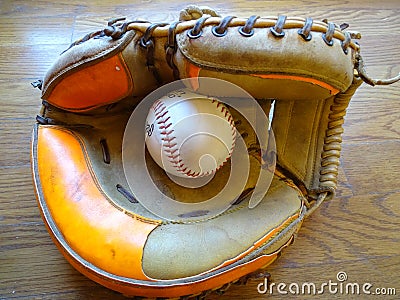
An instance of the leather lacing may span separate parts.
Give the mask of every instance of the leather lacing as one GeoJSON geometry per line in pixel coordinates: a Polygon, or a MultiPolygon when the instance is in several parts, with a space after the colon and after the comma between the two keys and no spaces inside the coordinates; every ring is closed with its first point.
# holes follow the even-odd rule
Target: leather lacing
{"type": "Polygon", "coordinates": [[[176,34],[175,35],[176,28],[180,21],[178,21],[171,24],[168,30],[168,36],[167,43],[165,47],[166,55],[166,60],[168,65],[173,71],[173,75],[175,79],[179,79],[179,71],[177,67],[174,62],[174,55],[177,49],[176,34]]]}
{"type": "Polygon", "coordinates": [[[213,9],[207,6],[188,5],[186,8],[181,10],[179,20],[184,21],[188,21],[198,19],[204,15],[208,15],[214,17],[220,17],[220,15],[213,9]]]}
{"type": "Polygon", "coordinates": [[[279,15],[276,23],[275,26],[274,26],[270,28],[270,31],[275,37],[280,38],[281,38],[285,36],[285,32],[283,30],[286,20],[287,17],[282,15],[279,15]]]}
{"type": "MultiPolygon", "coordinates": [[[[143,36],[140,43],[142,47],[147,49],[153,47],[153,43],[152,34],[157,27],[170,25],[170,29],[167,37],[171,40],[172,34],[176,34],[176,28],[178,24],[186,20],[198,20],[192,28],[186,32],[188,37],[194,39],[199,38],[203,33],[202,29],[206,24],[206,20],[212,16],[216,16],[213,14],[210,16],[196,15],[191,19],[187,15],[183,21],[182,17],[178,22],[170,23],[151,23],[147,21],[139,20],[123,22],[126,18],[118,18],[109,21],[106,28],[86,35],[81,39],[74,42],[70,46],[66,51],[74,46],[81,44],[93,38],[98,38],[106,36],[110,37],[115,40],[120,39],[128,30],[134,30],[134,27],[128,26],[136,23],[146,23],[150,24],[143,36]]],[[[232,16],[228,16],[221,19],[218,25],[213,26],[211,31],[215,36],[220,37],[225,36],[232,20],[237,17],[232,16]]],[[[261,17],[253,15],[247,19],[246,24],[238,28],[239,33],[245,37],[251,37],[254,33],[257,21],[261,17]]],[[[270,31],[274,37],[281,38],[285,36],[285,24],[287,20],[287,16],[279,15],[274,26],[270,27],[270,31]]],[[[311,33],[313,24],[313,20],[307,17],[302,28],[298,30],[298,34],[306,41],[310,41],[312,37],[311,33]]],[[[332,46],[334,42],[334,36],[337,26],[333,23],[327,22],[328,26],[326,32],[321,35],[327,45],[332,46]]],[[[346,39],[341,43],[345,51],[349,46],[352,38],[350,33],[346,34],[346,39]]],[[[169,48],[175,48],[172,44],[168,43],[169,48]]],[[[357,34],[353,34],[353,38],[358,38],[357,34]]]]}
{"type": "Polygon", "coordinates": [[[298,34],[306,41],[310,41],[312,38],[312,34],[311,34],[313,22],[313,19],[308,17],[307,17],[304,25],[303,28],[302,28],[298,30],[298,34]]]}
{"type": "Polygon", "coordinates": [[[154,57],[155,45],[153,35],[154,30],[158,27],[165,26],[169,24],[167,23],[152,23],[146,30],[144,34],[140,40],[140,45],[147,51],[146,58],[146,64],[147,68],[151,71],[158,84],[161,84],[162,82],[161,78],[156,67],[155,66],[155,55],[154,57]]]}
{"type": "Polygon", "coordinates": [[[150,23],[142,20],[136,20],[127,22],[119,23],[121,21],[125,21],[125,18],[116,18],[108,21],[107,27],[102,30],[97,31],[90,33],[86,35],[82,38],[74,42],[65,50],[61,53],[64,53],[73,47],[83,43],[91,39],[102,38],[100,37],[108,36],[116,40],[120,38],[128,31],[128,27],[130,24],[141,23],[150,23]]]}
{"type": "Polygon", "coordinates": [[[188,30],[187,33],[188,37],[192,39],[195,39],[201,36],[202,34],[202,29],[204,25],[205,21],[210,17],[205,16],[207,17],[202,17],[199,19],[198,20],[195,25],[192,29],[193,30],[188,30]]]}
{"type": "Polygon", "coordinates": [[[343,130],[344,119],[348,105],[352,96],[358,87],[361,81],[356,79],[354,82],[346,92],[336,95],[333,103],[330,108],[328,127],[325,134],[323,151],[321,158],[321,168],[319,181],[322,188],[333,191],[336,188],[339,162],[343,130]]]}
{"type": "Polygon", "coordinates": [[[347,55],[348,53],[348,49],[351,42],[351,37],[350,33],[346,31],[345,33],[344,31],[345,36],[345,40],[341,42],[342,49],[345,54],[347,55]]]}
{"type": "MultiPolygon", "coordinates": [[[[224,294],[232,285],[239,285],[237,286],[247,285],[251,281],[261,281],[266,279],[270,279],[271,274],[262,268],[261,269],[251,273],[243,276],[238,279],[234,280],[219,287],[212,289],[206,290],[198,294],[194,295],[188,295],[182,296],[176,299],[183,300],[187,300],[191,299],[196,300],[203,300],[207,299],[210,295],[215,294],[220,296],[224,294]]],[[[137,297],[138,300],[149,299],[142,297],[137,297]]],[[[277,254],[278,258],[280,255],[278,252],[277,254]]],[[[165,299],[163,298],[156,298],[159,299],[165,299]]]]}
{"type": "MultiPolygon", "coordinates": [[[[159,27],[169,26],[167,36],[168,40],[165,46],[166,60],[173,72],[175,80],[179,78],[179,73],[174,61],[174,55],[177,50],[176,34],[181,32],[182,28],[178,30],[178,25],[185,21],[198,20],[191,28],[185,28],[187,35],[190,39],[196,39],[202,37],[204,26],[210,26],[206,21],[212,17],[220,17],[215,11],[207,7],[200,7],[192,5],[181,11],[179,21],[172,23],[151,23],[143,20],[125,21],[125,18],[118,18],[109,21],[105,29],[88,34],[81,39],[72,43],[68,49],[92,39],[108,36],[115,40],[120,39],[127,31],[136,30],[139,24],[149,24],[144,33],[140,41],[140,45],[147,51],[146,65],[153,74],[158,83],[161,85],[162,81],[155,66],[154,50],[155,46],[154,31],[159,27]]],[[[390,79],[381,79],[375,80],[369,77],[366,73],[362,59],[359,53],[359,48],[358,43],[352,40],[361,38],[359,33],[344,30],[350,25],[344,24],[338,26],[331,22],[323,20],[328,26],[322,33],[321,37],[328,46],[333,46],[335,41],[339,41],[345,55],[349,53],[348,48],[353,48],[356,53],[356,61],[355,68],[359,77],[368,84],[373,85],[388,85],[400,80],[400,74],[390,79]],[[339,29],[344,38],[336,38],[335,35],[339,29]]],[[[230,27],[238,27],[238,32],[244,37],[249,38],[254,35],[257,22],[261,21],[261,17],[253,15],[247,19],[243,26],[231,25],[232,21],[236,17],[228,16],[220,19],[218,24],[214,24],[210,32],[217,37],[224,37],[227,33],[230,27]]],[[[271,35],[276,38],[284,38],[286,28],[294,28],[293,24],[286,26],[288,21],[286,16],[279,15],[274,25],[269,27],[271,35]]],[[[298,29],[298,35],[305,41],[312,41],[312,36],[314,23],[311,18],[306,18],[302,27],[298,29]]],[[[320,32],[320,29],[314,32],[320,32]]]]}
{"type": "Polygon", "coordinates": [[[323,150],[321,154],[321,168],[319,176],[319,187],[317,191],[318,197],[316,201],[306,201],[306,205],[308,209],[306,216],[311,215],[328,197],[328,196],[333,194],[337,186],[338,169],[340,164],[340,158],[344,119],[346,111],[352,96],[355,92],[362,81],[359,79],[355,79],[353,83],[346,92],[336,95],[333,103],[330,108],[328,127],[325,134],[323,150]]]}
{"type": "Polygon", "coordinates": [[[336,27],[334,23],[330,22],[328,22],[328,28],[326,32],[322,34],[322,38],[327,45],[329,46],[333,46],[334,44],[333,36],[334,36],[335,31],[336,27]]]}
{"type": "MultiPolygon", "coordinates": [[[[104,139],[100,139],[100,145],[102,152],[103,157],[103,161],[104,163],[109,165],[111,162],[111,157],[108,145],[107,140],[103,138],[104,139]]],[[[134,203],[139,203],[138,201],[129,190],[125,188],[120,184],[116,184],[116,188],[118,192],[124,196],[129,202],[134,203]]]]}
{"type": "Polygon", "coordinates": [[[249,37],[253,35],[254,33],[254,29],[253,29],[256,22],[260,17],[255,15],[249,17],[244,26],[240,27],[239,28],[238,30],[241,35],[247,37],[249,37]]]}
{"type": "Polygon", "coordinates": [[[124,188],[121,184],[117,184],[116,187],[117,191],[123,195],[129,202],[134,203],[139,203],[137,199],[135,198],[131,192],[124,188]]]}
{"type": "Polygon", "coordinates": [[[108,146],[106,139],[102,139],[100,140],[100,144],[102,151],[103,155],[103,159],[104,163],[109,164],[110,164],[111,160],[110,154],[108,146]]]}
{"type": "Polygon", "coordinates": [[[212,33],[217,37],[222,37],[226,35],[227,34],[227,30],[229,26],[229,23],[236,17],[232,16],[227,16],[222,19],[219,25],[212,27],[212,33]]]}

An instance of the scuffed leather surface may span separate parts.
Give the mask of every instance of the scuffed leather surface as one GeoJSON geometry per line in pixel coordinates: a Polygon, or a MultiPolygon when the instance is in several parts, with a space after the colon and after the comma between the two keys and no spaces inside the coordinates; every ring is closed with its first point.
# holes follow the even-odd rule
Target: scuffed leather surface
{"type": "Polygon", "coordinates": [[[202,35],[196,39],[190,39],[185,32],[178,34],[178,44],[179,50],[187,60],[203,68],[235,74],[240,73],[253,74],[279,74],[303,76],[313,78],[329,84],[342,91],[346,90],[352,82],[353,74],[353,59],[351,53],[345,55],[338,40],[331,46],[327,46],[323,40],[320,33],[313,33],[312,41],[304,41],[298,34],[296,29],[284,29],[285,37],[277,38],[270,33],[268,28],[254,28],[254,35],[250,37],[242,37],[238,31],[238,27],[229,27],[225,36],[216,38],[211,32],[212,26],[205,26],[202,35]]]}
{"type": "MultiPolygon", "coordinates": [[[[249,248],[259,239],[270,231],[280,226],[284,228],[292,223],[282,226],[283,222],[300,213],[301,205],[301,197],[298,191],[275,178],[266,196],[256,208],[250,210],[245,204],[239,209],[226,213],[219,217],[205,222],[189,224],[171,224],[163,225],[152,232],[144,250],[143,265],[145,274],[152,278],[169,279],[195,275],[216,267],[224,261],[235,258],[238,254],[244,252],[249,248]],[[158,266],[166,266],[161,268],[158,266]]],[[[273,247],[276,249],[283,245],[292,234],[300,227],[301,223],[295,222],[295,224],[285,238],[274,243],[273,247]]],[[[265,250],[273,252],[273,248],[265,250]]]]}

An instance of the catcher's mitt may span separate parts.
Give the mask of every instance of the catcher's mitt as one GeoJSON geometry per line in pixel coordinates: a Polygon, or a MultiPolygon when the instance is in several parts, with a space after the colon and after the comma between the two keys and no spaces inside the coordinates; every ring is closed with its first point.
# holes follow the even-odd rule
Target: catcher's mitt
{"type": "MultiPolygon", "coordinates": [[[[62,54],[38,85],[42,89],[43,107],[33,131],[32,154],[33,177],[39,205],[43,218],[54,241],[68,261],[78,270],[98,283],[125,294],[152,297],[177,297],[193,295],[206,295],[213,290],[222,290],[272,263],[284,248],[291,243],[304,218],[335,192],[341,146],[342,126],[346,109],[353,94],[363,81],[372,84],[389,84],[400,79],[373,81],[365,73],[358,43],[359,34],[347,30],[332,23],[290,17],[262,18],[253,15],[247,19],[219,16],[211,9],[192,6],[181,12],[180,21],[171,24],[116,20],[110,22],[106,28],[88,35],[76,42],[62,54]],[[148,210],[138,195],[147,192],[131,190],[124,172],[125,164],[130,165],[135,180],[141,183],[150,178],[160,191],[179,202],[200,204],[222,189],[229,176],[230,164],[225,164],[207,185],[194,189],[183,187],[172,181],[144,150],[145,119],[136,137],[138,144],[125,147],[142,148],[149,174],[145,176],[139,162],[142,158],[132,155],[123,158],[123,137],[131,115],[149,94],[164,84],[187,78],[182,87],[220,99],[239,99],[238,103],[249,103],[250,116],[259,108],[251,105],[245,93],[238,95],[227,89],[210,87],[204,77],[224,80],[237,85],[256,99],[264,114],[269,115],[272,102],[274,107],[272,127],[276,143],[276,167],[268,193],[251,205],[255,189],[274,164],[273,140],[257,134],[257,130],[242,111],[229,107],[238,133],[243,139],[249,164],[249,172],[242,188],[226,197],[227,207],[219,213],[198,209],[167,218],[148,210]]],[[[161,199],[146,199],[158,203],[161,199]]]]}

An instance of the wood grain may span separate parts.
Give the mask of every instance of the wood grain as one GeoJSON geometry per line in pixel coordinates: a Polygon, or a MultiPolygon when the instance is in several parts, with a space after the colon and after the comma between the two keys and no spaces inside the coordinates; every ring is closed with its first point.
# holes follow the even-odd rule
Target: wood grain
{"type": "MultiPolygon", "coordinates": [[[[140,18],[155,21],[171,21],[176,19],[180,9],[186,6],[187,1],[133,1],[129,0],[97,1],[41,1],[5,0],[0,3],[0,123],[0,281],[0,299],[125,299],[124,297],[89,280],[73,269],[64,259],[51,240],[40,217],[33,190],[30,166],[30,143],[32,128],[40,108],[40,92],[29,85],[31,81],[41,78],[56,58],[72,41],[104,25],[112,17],[127,16],[131,19],[140,18]]],[[[349,281],[361,283],[370,282],[375,287],[394,287],[400,294],[400,239],[398,233],[400,222],[400,100],[400,84],[387,87],[370,87],[364,84],[353,98],[346,117],[343,150],[339,175],[339,187],[335,198],[326,203],[305,222],[294,243],[277,262],[268,268],[275,283],[312,282],[318,284],[336,279],[337,272],[346,271],[349,281]]],[[[310,16],[317,19],[327,18],[339,24],[345,22],[351,24],[351,29],[362,32],[361,47],[368,71],[374,77],[390,77],[400,72],[400,49],[398,37],[400,33],[400,4],[399,0],[371,1],[360,0],[339,2],[331,1],[234,1],[202,1],[222,13],[245,17],[253,14],[268,15],[285,14],[293,16],[310,16]]],[[[208,299],[293,299],[294,295],[261,295],[256,291],[260,280],[255,280],[244,286],[233,286],[222,296],[212,295],[208,299]]],[[[324,298],[349,299],[346,295],[325,295],[324,298]]],[[[302,295],[301,299],[315,299],[319,296],[302,295]]],[[[393,295],[381,299],[396,299],[393,295]]]]}

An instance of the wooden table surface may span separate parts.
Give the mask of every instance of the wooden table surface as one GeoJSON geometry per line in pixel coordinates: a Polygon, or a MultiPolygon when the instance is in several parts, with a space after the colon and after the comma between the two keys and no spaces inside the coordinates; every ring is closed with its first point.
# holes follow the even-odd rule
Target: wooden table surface
{"type": "MultiPolygon", "coordinates": [[[[52,242],[41,219],[33,191],[30,166],[30,143],[32,127],[40,107],[40,91],[32,88],[30,82],[43,77],[48,67],[72,41],[95,29],[102,28],[108,19],[119,16],[139,17],[153,21],[174,21],[180,10],[190,2],[183,1],[82,1],[72,0],[52,1],[4,1],[0,2],[0,182],[0,299],[124,299],[124,297],[89,280],[73,269],[64,259],[52,242]]],[[[400,292],[400,156],[400,83],[386,87],[371,87],[364,84],[354,96],[346,118],[339,187],[335,199],[326,203],[306,221],[295,242],[278,261],[268,268],[275,283],[297,283],[312,282],[319,285],[330,280],[337,283],[337,273],[346,272],[349,282],[373,284],[373,288],[395,288],[398,296],[400,292]]],[[[202,4],[211,6],[224,15],[232,14],[243,18],[252,14],[269,15],[309,16],[319,20],[326,18],[338,24],[349,23],[352,29],[362,32],[361,48],[370,75],[377,78],[393,76],[400,72],[400,2],[396,0],[368,1],[364,0],[342,1],[338,4],[334,1],[236,1],[203,1],[202,4]]],[[[290,295],[262,295],[257,292],[257,285],[262,281],[252,281],[246,286],[234,286],[218,299],[241,299],[294,298],[290,295]]],[[[335,295],[326,293],[319,296],[301,296],[301,298],[325,298],[346,299],[350,297],[339,292],[335,295]]],[[[394,299],[396,296],[380,296],[379,299],[394,299]]],[[[365,296],[350,296],[362,300],[365,296]]]]}

